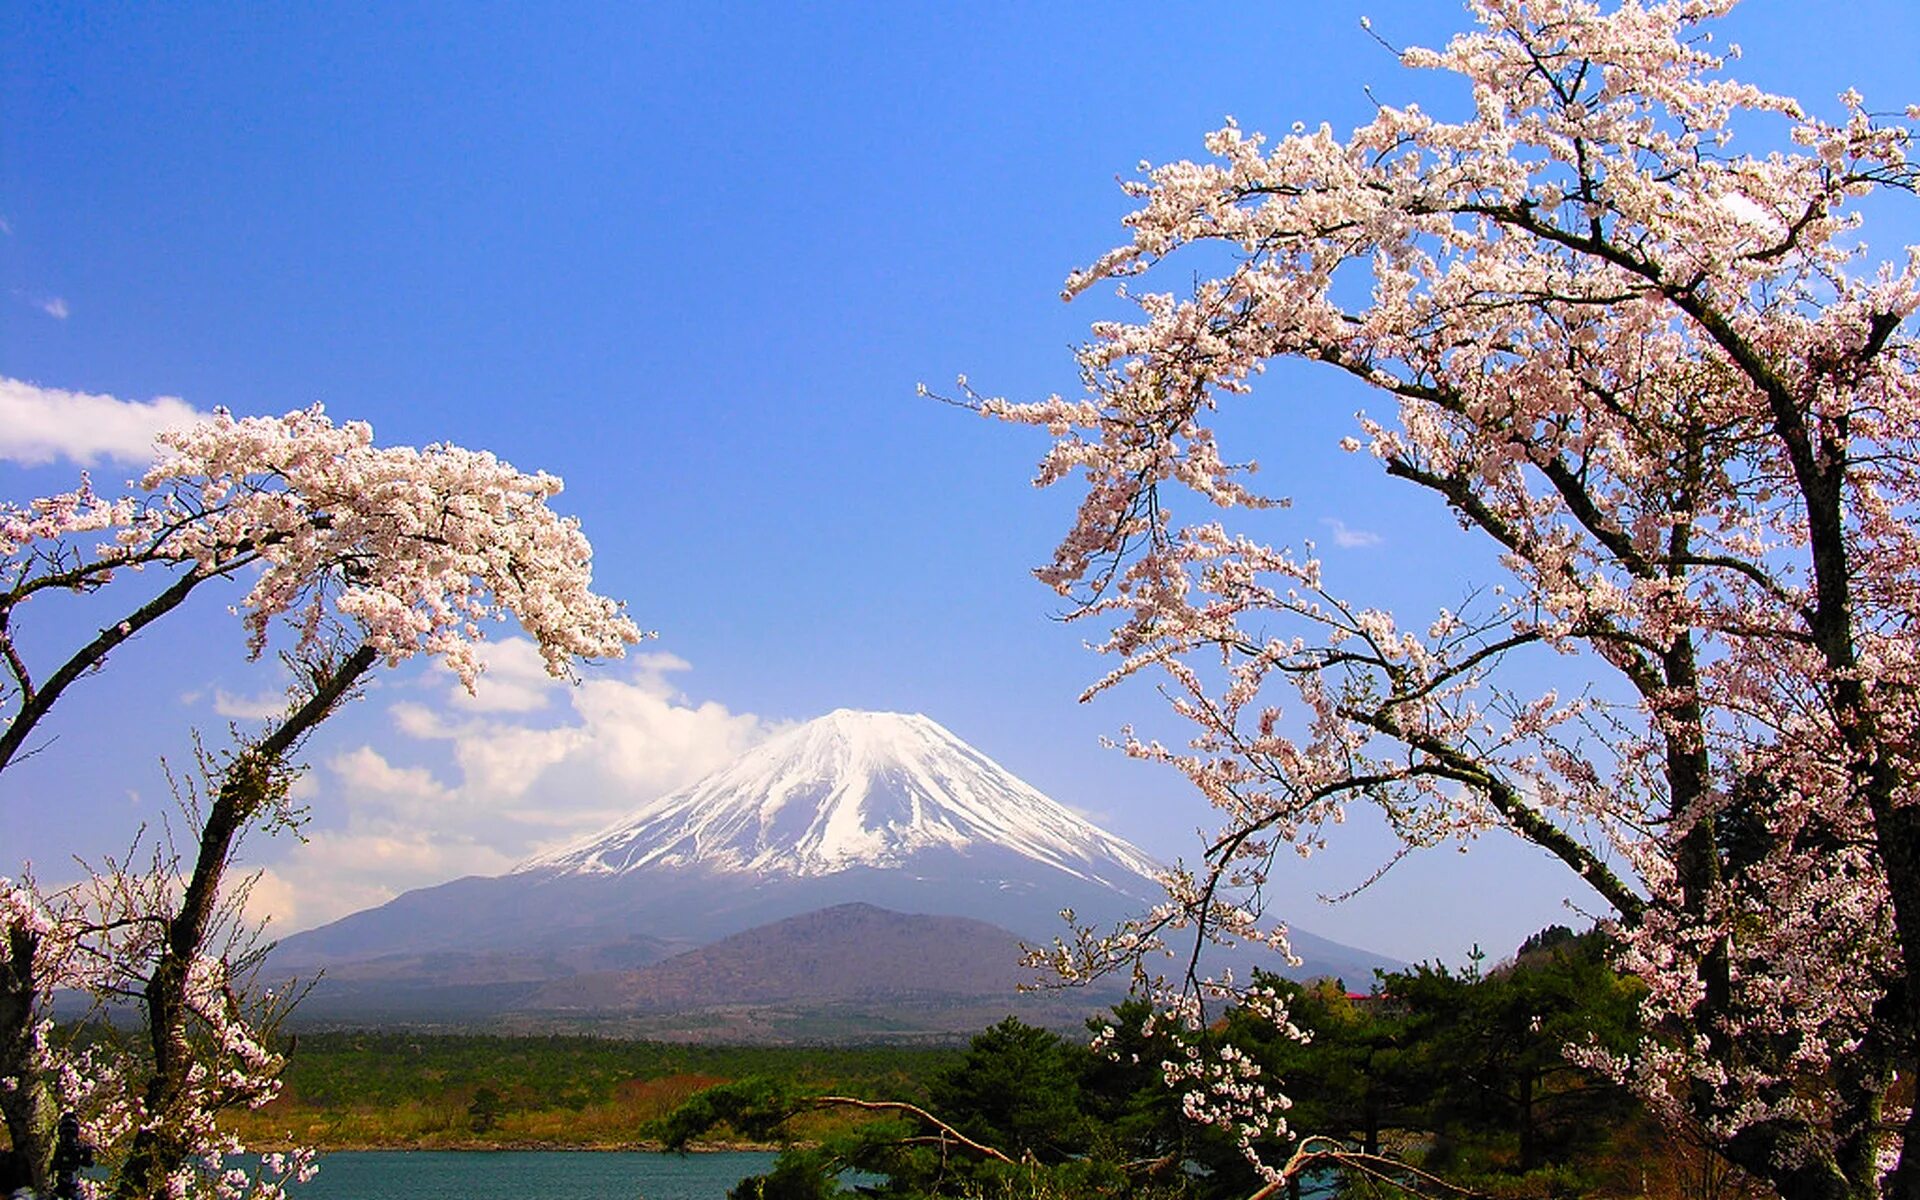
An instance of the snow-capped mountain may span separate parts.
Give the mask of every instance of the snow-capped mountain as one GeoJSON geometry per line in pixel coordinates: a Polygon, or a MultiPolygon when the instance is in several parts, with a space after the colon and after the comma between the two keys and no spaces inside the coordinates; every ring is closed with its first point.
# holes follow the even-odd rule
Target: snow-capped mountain
{"type": "Polygon", "coordinates": [[[417,891],[282,942],[276,960],[309,971],[324,966],[335,981],[375,971],[443,961],[469,974],[561,975],[613,965],[632,966],[774,921],[837,905],[867,903],[901,912],[970,917],[1040,940],[1062,932],[1058,912],[1069,907],[1086,920],[1107,921],[1146,910],[1161,894],[1152,860],[1138,849],[1070,812],[925,716],[840,710],[778,734],[690,787],[643,806],[613,827],[494,878],[472,877],[417,891]],[[453,961],[485,957],[485,972],[453,961]]]}
{"type": "MultiPolygon", "coordinates": [[[[555,1007],[555,980],[570,980],[593,995],[620,995],[673,974],[626,978],[622,975],[726,940],[779,923],[780,932],[738,943],[759,948],[755,978],[789,975],[766,965],[818,952],[791,940],[792,921],[811,913],[889,910],[909,922],[960,917],[998,927],[1007,939],[1047,940],[1063,932],[1061,908],[1097,925],[1143,912],[1162,897],[1153,861],[1140,850],[1071,813],[925,716],[840,710],[777,735],[694,785],[641,807],[611,828],[493,878],[470,877],[405,894],[385,904],[287,939],[273,953],[273,971],[327,976],[302,1008],[309,1019],[348,1021],[487,1019],[530,1005],[555,1007]]],[[[1294,930],[1297,948],[1314,972],[1366,978],[1386,960],[1294,930]]],[[[881,976],[900,975],[902,965],[875,960],[868,967],[881,976]]]]}
{"type": "Polygon", "coordinates": [[[1143,852],[1070,812],[926,716],[841,709],[776,736],[691,786],[668,795],[602,832],[521,865],[518,872],[619,874],[661,866],[766,876],[826,876],[856,868],[901,869],[933,850],[964,853],[992,846],[1079,879],[1134,894],[1157,867],[1143,852]]]}

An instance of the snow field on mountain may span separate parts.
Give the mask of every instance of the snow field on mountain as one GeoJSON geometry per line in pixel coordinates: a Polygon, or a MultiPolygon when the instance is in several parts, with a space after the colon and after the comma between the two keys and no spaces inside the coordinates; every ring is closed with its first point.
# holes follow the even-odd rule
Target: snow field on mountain
{"type": "Polygon", "coordinates": [[[614,875],[651,866],[700,866],[710,870],[770,876],[822,876],[858,867],[900,868],[927,851],[1000,848],[1093,883],[1155,875],[1159,868],[1144,852],[1075,815],[923,715],[840,710],[777,735],[695,784],[657,800],[600,833],[523,863],[515,870],[614,875]]]}

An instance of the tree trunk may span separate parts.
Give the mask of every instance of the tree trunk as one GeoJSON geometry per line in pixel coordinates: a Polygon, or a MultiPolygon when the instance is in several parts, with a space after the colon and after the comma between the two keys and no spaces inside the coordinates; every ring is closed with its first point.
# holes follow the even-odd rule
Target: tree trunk
{"type": "MultiPolygon", "coordinates": [[[[1905,971],[1901,995],[1905,1030],[1910,1044],[1920,1039],[1920,988],[1914,982],[1920,967],[1920,812],[1910,805],[1897,805],[1888,786],[1883,796],[1877,787],[1874,808],[1876,842],[1886,874],[1905,971]]],[[[1903,1126],[1902,1154],[1884,1189],[1885,1200],[1920,1200],[1920,1104],[1914,1105],[1903,1126]]]]}
{"type": "MultiPolygon", "coordinates": [[[[1809,541],[1817,600],[1811,625],[1814,640],[1834,677],[1831,705],[1849,760],[1846,766],[1855,794],[1848,799],[1865,807],[1872,817],[1876,852],[1887,884],[1904,974],[1896,991],[1904,997],[1904,1031],[1908,1040],[1920,1035],[1920,987],[1914,983],[1920,968],[1920,812],[1901,800],[1912,749],[1892,743],[1876,709],[1876,699],[1860,677],[1855,617],[1852,607],[1853,565],[1846,538],[1845,448],[1822,440],[1824,466],[1794,464],[1807,505],[1809,541]]],[[[1907,1120],[1900,1157],[1884,1188],[1885,1200],[1920,1200],[1920,1110],[1907,1120]]],[[[1863,1193],[1873,1188],[1874,1180],[1864,1180],[1863,1193]]]]}
{"type": "Polygon", "coordinates": [[[37,1014],[34,1005],[40,991],[36,974],[40,937],[20,928],[8,931],[5,962],[0,964],[0,1079],[10,1080],[14,1086],[0,1089],[0,1106],[13,1147],[36,1193],[49,1193],[58,1114],[52,1087],[38,1069],[35,1041],[37,1014]]]}
{"type": "Polygon", "coordinates": [[[1837,1165],[1822,1132],[1798,1123],[1777,1122],[1747,1126],[1721,1148],[1729,1160],[1775,1187],[1783,1200],[1874,1200],[1879,1194],[1872,1180],[1850,1181],[1837,1165]]]}
{"type": "Polygon", "coordinates": [[[202,953],[218,907],[221,882],[237,835],[272,799],[281,782],[285,757],[313,727],[326,717],[377,659],[376,651],[364,645],[332,671],[320,678],[310,699],[264,739],[242,751],[229,766],[203,824],[196,860],[177,915],[169,922],[164,951],[145,987],[148,1035],[154,1068],[146,1089],[147,1122],[135,1138],[114,1192],[122,1200],[135,1200],[163,1193],[167,1177],[181,1166],[193,1150],[178,1109],[186,1096],[193,1056],[188,1036],[189,985],[192,966],[202,953]]]}

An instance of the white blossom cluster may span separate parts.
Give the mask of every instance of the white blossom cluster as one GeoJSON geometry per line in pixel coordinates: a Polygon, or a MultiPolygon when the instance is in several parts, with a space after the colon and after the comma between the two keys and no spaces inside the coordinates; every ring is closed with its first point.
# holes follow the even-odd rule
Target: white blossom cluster
{"type": "Polygon", "coordinates": [[[271,622],[285,616],[309,639],[330,619],[351,618],[391,664],[419,651],[440,655],[469,687],[481,666],[472,647],[484,623],[512,614],[539,645],[551,671],[564,675],[573,659],[616,656],[640,635],[615,602],[590,591],[590,546],[575,520],[559,517],[547,505],[563,486],[551,474],[522,474],[489,454],[447,445],[375,448],[370,427],[356,421],[335,427],[317,407],[278,418],[216,418],[159,438],[168,452],[142,477],[141,487],[163,498],[142,515],[154,533],[123,531],[122,544],[145,548],[163,530],[169,555],[217,568],[241,547],[253,547],[263,569],[242,607],[254,652],[263,648],[271,622]]]}

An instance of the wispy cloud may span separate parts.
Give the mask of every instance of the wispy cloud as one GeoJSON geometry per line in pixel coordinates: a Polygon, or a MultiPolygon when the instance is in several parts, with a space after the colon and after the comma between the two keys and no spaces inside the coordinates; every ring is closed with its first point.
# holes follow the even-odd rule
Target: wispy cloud
{"type": "Polygon", "coordinates": [[[234,720],[263,720],[282,715],[289,711],[289,703],[287,695],[281,692],[268,692],[250,696],[233,694],[216,687],[213,691],[212,706],[217,715],[234,720]]]}
{"type": "Polygon", "coordinates": [[[32,467],[63,458],[88,466],[103,460],[143,463],[153,458],[155,434],[204,420],[208,416],[177,397],[163,396],[147,401],[125,401],[106,394],[94,394],[45,387],[26,381],[0,376],[0,458],[32,467]]]}
{"type": "Polygon", "coordinates": [[[57,320],[65,320],[71,315],[71,310],[66,300],[56,296],[36,299],[32,302],[40,311],[57,320]]]}
{"type": "Polygon", "coordinates": [[[1331,528],[1334,544],[1343,548],[1362,548],[1379,546],[1383,541],[1381,535],[1371,531],[1351,527],[1338,518],[1325,518],[1322,523],[1331,528]]]}

